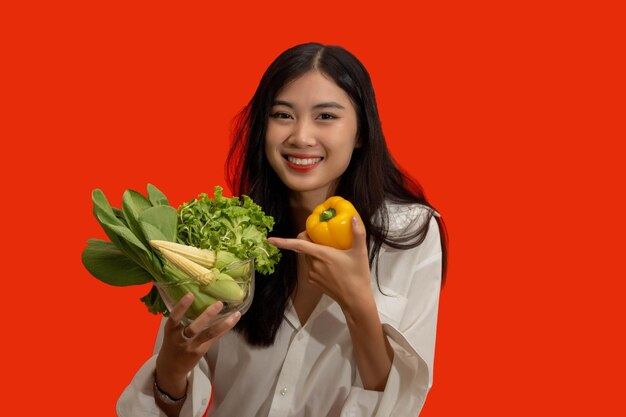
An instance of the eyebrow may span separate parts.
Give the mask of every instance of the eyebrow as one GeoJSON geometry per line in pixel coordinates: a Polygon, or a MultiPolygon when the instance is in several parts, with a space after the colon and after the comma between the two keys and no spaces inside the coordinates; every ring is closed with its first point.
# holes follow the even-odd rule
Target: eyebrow
{"type": "MultiPolygon", "coordinates": [[[[325,103],[320,103],[315,105],[312,107],[313,109],[326,108],[330,108],[345,109],[345,107],[340,104],[336,102],[323,102],[325,103]]],[[[291,103],[286,101],[280,100],[275,100],[272,104],[272,106],[283,105],[288,107],[294,109],[295,106],[291,103]]]]}

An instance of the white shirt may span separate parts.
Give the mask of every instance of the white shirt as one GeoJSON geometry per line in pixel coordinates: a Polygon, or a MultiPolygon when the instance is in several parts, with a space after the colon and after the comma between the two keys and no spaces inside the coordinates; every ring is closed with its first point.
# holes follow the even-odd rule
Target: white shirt
{"type": "MultiPolygon", "coordinates": [[[[384,331],[395,354],[384,392],[363,389],[352,350],[352,343],[344,315],[336,302],[324,295],[305,324],[301,325],[292,304],[288,304],[274,344],[268,348],[250,347],[236,331],[229,332],[216,342],[189,375],[189,391],[179,417],[202,417],[213,394],[213,402],[209,417],[364,417],[418,416],[433,380],[433,366],[438,305],[441,280],[442,255],[437,222],[432,216],[425,240],[417,248],[398,250],[382,245],[379,259],[380,292],[372,269],[372,289],[384,331]]],[[[155,404],[152,388],[156,357],[162,343],[164,319],[157,338],[154,356],[143,365],[118,400],[117,412],[120,417],[166,416],[155,404]]],[[[389,231],[402,231],[415,226],[410,220],[426,219],[427,210],[421,205],[403,206],[389,206],[389,231]]]]}

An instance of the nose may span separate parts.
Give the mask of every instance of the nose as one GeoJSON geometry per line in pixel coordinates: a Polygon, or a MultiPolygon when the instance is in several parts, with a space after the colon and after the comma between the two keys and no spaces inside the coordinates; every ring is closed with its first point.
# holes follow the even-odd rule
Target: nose
{"type": "Polygon", "coordinates": [[[308,120],[303,118],[296,121],[293,131],[288,139],[288,143],[295,146],[302,147],[310,147],[316,145],[315,133],[316,135],[314,124],[308,120]]]}

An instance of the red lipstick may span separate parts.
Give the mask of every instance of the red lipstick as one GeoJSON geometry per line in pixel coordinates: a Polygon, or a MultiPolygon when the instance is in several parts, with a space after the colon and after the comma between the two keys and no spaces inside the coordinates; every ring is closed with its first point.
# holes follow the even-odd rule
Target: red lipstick
{"type": "Polygon", "coordinates": [[[285,161],[289,168],[298,171],[307,171],[312,169],[316,167],[323,159],[322,157],[303,154],[289,154],[285,156],[285,161]],[[288,160],[288,157],[291,157],[301,159],[312,159],[321,158],[320,160],[312,164],[308,165],[298,165],[293,163],[288,160]]]}

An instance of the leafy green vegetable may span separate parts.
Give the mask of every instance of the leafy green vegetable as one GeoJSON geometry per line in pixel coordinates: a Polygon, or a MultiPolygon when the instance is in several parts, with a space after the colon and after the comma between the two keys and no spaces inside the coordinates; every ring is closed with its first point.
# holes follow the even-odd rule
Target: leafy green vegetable
{"type": "Polygon", "coordinates": [[[138,192],[129,189],[124,192],[122,202],[122,211],[129,228],[133,233],[141,242],[144,246],[148,247],[149,245],[147,241],[142,234],[138,218],[142,212],[152,207],[151,202],[138,192]]]}
{"type": "MultiPolygon", "coordinates": [[[[139,215],[138,219],[142,225],[148,224],[154,227],[160,231],[162,235],[161,237],[151,236],[146,236],[148,240],[155,239],[164,240],[173,242],[176,240],[177,228],[177,212],[172,206],[156,206],[145,210],[139,215]]],[[[144,229],[143,228],[145,234],[145,227],[144,229]]]]}
{"type": "MultiPolygon", "coordinates": [[[[95,277],[107,284],[121,286],[144,284],[155,281],[166,282],[186,281],[190,278],[169,264],[149,245],[148,240],[157,238],[163,240],[174,241],[176,237],[177,214],[175,209],[167,204],[167,199],[157,188],[148,184],[149,199],[132,190],[126,190],[123,196],[122,210],[110,206],[106,197],[102,191],[97,189],[92,192],[93,210],[94,215],[112,242],[108,242],[96,239],[89,239],[87,248],[83,251],[82,261],[88,271],[95,277]],[[152,201],[158,204],[153,206],[152,201]]],[[[156,313],[166,311],[158,292],[154,286],[147,295],[141,299],[147,306],[150,311],[156,313]]],[[[184,285],[180,287],[183,294],[192,289],[184,285]]],[[[199,302],[190,310],[201,310],[199,302]]],[[[202,297],[197,288],[194,289],[198,297],[202,297]]]]}
{"type": "Polygon", "coordinates": [[[87,248],[83,252],[82,257],[83,263],[87,269],[93,276],[110,285],[121,286],[144,284],[152,281],[152,278],[146,270],[130,259],[120,250],[113,243],[97,239],[89,239],[87,248]]]}
{"type": "Polygon", "coordinates": [[[147,189],[148,197],[152,206],[170,206],[167,198],[158,188],[151,184],[147,184],[147,189]]]}
{"type": "Polygon", "coordinates": [[[275,264],[279,262],[281,254],[278,248],[267,243],[267,233],[273,229],[274,221],[272,217],[265,215],[262,209],[247,196],[227,198],[222,195],[223,188],[215,185],[213,199],[204,193],[199,194],[198,198],[183,204],[178,208],[179,221],[178,228],[178,242],[187,245],[218,251],[228,251],[240,259],[254,258],[256,270],[262,274],[271,274],[274,270],[275,264]]]}
{"type": "Polygon", "coordinates": [[[153,314],[162,314],[167,317],[169,316],[169,312],[158,291],[157,287],[153,285],[150,290],[145,296],[140,299],[146,306],[149,312],[153,314]]]}

